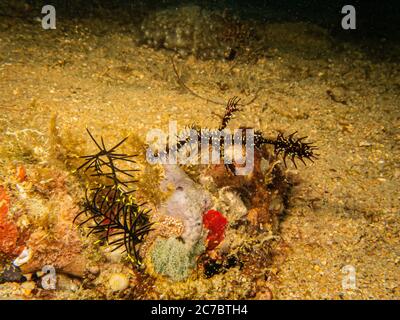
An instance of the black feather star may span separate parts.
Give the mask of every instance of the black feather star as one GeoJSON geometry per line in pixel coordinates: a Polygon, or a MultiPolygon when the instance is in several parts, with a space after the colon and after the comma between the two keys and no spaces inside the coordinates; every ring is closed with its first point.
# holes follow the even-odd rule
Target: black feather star
{"type": "Polygon", "coordinates": [[[134,163],[133,157],[136,156],[116,152],[116,149],[126,141],[127,137],[111,148],[107,149],[102,137],[100,143],[94,139],[93,135],[87,130],[90,137],[100,151],[92,155],[82,156],[85,161],[76,171],[90,172],[90,176],[98,180],[86,189],[85,198],[83,201],[83,210],[75,217],[74,222],[79,218],[84,215],[85,219],[79,223],[79,227],[86,225],[90,230],[87,235],[94,234],[98,235],[100,242],[104,242],[111,246],[113,251],[123,247],[127,253],[129,259],[132,263],[140,265],[140,258],[138,252],[138,245],[142,243],[147,233],[152,230],[152,223],[150,222],[149,215],[150,210],[143,209],[144,203],[138,204],[133,195],[134,192],[133,185],[136,181],[132,173],[138,170],[121,168],[118,163],[134,163]]]}

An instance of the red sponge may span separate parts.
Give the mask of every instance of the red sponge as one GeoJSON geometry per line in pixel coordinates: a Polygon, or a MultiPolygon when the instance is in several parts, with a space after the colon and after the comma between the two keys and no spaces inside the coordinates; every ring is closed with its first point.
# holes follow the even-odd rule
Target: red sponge
{"type": "Polygon", "coordinates": [[[207,238],[207,250],[211,250],[218,246],[219,242],[220,244],[224,238],[224,234],[226,226],[228,222],[226,218],[219,212],[215,210],[208,210],[203,216],[203,223],[205,227],[209,230],[207,238]]]}

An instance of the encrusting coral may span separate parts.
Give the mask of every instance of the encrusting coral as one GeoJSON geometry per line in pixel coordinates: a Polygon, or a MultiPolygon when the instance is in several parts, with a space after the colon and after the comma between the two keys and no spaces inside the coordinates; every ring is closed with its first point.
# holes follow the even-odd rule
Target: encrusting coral
{"type": "Polygon", "coordinates": [[[84,208],[75,218],[75,220],[85,215],[84,221],[80,222],[80,226],[87,225],[90,230],[88,234],[95,234],[99,236],[99,241],[104,241],[109,245],[113,246],[113,251],[123,247],[131,261],[136,264],[140,264],[140,259],[138,252],[137,245],[141,243],[146,235],[151,229],[152,224],[149,220],[149,214],[150,210],[143,208],[144,203],[138,204],[133,194],[135,190],[131,187],[135,180],[133,174],[137,169],[128,169],[120,167],[118,163],[134,163],[133,156],[116,152],[118,147],[126,140],[126,138],[121,141],[111,148],[107,149],[102,137],[101,142],[97,142],[88,129],[87,131],[90,137],[98,148],[98,152],[92,155],[82,156],[85,161],[76,171],[82,170],[89,173],[91,177],[95,177],[99,179],[95,184],[87,188],[84,202],[83,204],[84,208]]]}
{"type": "Polygon", "coordinates": [[[203,213],[212,206],[211,195],[199,185],[194,182],[182,169],[177,166],[171,165],[165,165],[165,178],[161,183],[161,190],[166,189],[169,187],[172,188],[172,193],[168,199],[160,205],[159,212],[180,219],[183,223],[184,227],[184,231],[181,237],[186,243],[195,244],[201,238],[203,229],[202,220],[203,213]]]}

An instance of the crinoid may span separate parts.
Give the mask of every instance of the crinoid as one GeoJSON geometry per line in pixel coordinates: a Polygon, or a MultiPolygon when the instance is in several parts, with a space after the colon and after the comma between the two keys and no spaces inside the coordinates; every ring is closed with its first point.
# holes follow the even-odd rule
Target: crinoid
{"type": "Polygon", "coordinates": [[[102,137],[100,143],[95,139],[88,129],[87,131],[90,137],[98,148],[98,152],[92,155],[82,156],[85,161],[76,171],[81,171],[88,172],[90,176],[98,180],[87,187],[83,204],[83,210],[75,217],[74,222],[79,218],[84,215],[85,219],[79,223],[79,227],[86,225],[90,230],[87,235],[94,234],[99,235],[99,241],[104,242],[111,246],[113,251],[118,249],[123,246],[131,263],[140,264],[140,258],[138,254],[138,246],[143,240],[146,235],[151,229],[152,223],[150,222],[149,215],[150,210],[142,208],[146,203],[138,204],[133,195],[134,192],[133,185],[136,181],[132,173],[138,170],[121,168],[120,164],[135,163],[133,159],[136,155],[129,155],[117,152],[117,148],[125,142],[126,138],[119,142],[113,147],[109,149],[106,147],[102,137]]]}

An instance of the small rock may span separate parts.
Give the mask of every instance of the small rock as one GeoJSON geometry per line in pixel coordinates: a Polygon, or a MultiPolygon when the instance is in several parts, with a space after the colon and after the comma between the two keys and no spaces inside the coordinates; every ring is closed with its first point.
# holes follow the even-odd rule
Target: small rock
{"type": "Polygon", "coordinates": [[[225,214],[230,221],[234,221],[242,218],[247,214],[247,209],[245,205],[238,194],[230,189],[229,187],[224,187],[219,190],[217,204],[216,202],[215,207],[219,210],[224,214],[225,214]]]}
{"type": "Polygon", "coordinates": [[[371,143],[367,141],[363,141],[359,143],[359,147],[368,147],[372,146],[372,143],[371,143]]]}
{"type": "Polygon", "coordinates": [[[78,286],[72,279],[67,276],[63,274],[59,274],[57,277],[57,285],[56,285],[58,290],[69,291],[70,291],[74,292],[78,290],[78,286]]]}
{"type": "Polygon", "coordinates": [[[270,289],[266,286],[265,281],[259,281],[261,280],[257,281],[257,293],[255,297],[255,300],[272,300],[273,296],[273,295],[270,289]]]}
{"type": "Polygon", "coordinates": [[[0,277],[0,283],[9,282],[16,282],[20,283],[26,281],[26,279],[23,275],[19,267],[12,265],[5,269],[0,277]]]}
{"type": "Polygon", "coordinates": [[[26,263],[20,266],[23,273],[31,273],[39,271],[44,267],[42,266],[50,265],[54,267],[57,271],[77,277],[83,278],[86,270],[87,259],[81,254],[82,250],[82,244],[79,238],[78,233],[75,229],[71,227],[70,222],[60,220],[53,229],[57,237],[55,240],[50,241],[46,233],[42,230],[37,230],[33,232],[27,242],[27,246],[32,250],[32,258],[26,263]]]}
{"type": "Polygon", "coordinates": [[[18,165],[16,169],[16,174],[18,182],[22,183],[23,182],[26,180],[27,176],[25,167],[22,165],[18,165]]]}
{"type": "Polygon", "coordinates": [[[32,279],[33,274],[31,273],[26,273],[28,274],[23,274],[23,275],[26,279],[27,281],[31,281],[32,279]]]}
{"type": "Polygon", "coordinates": [[[110,247],[106,247],[104,250],[105,255],[108,261],[112,263],[120,263],[123,257],[124,252],[124,248],[122,247],[116,250],[112,250],[115,248],[110,247]]]}
{"type": "Polygon", "coordinates": [[[28,281],[21,284],[21,288],[22,288],[25,295],[31,295],[32,291],[36,288],[36,285],[34,281],[28,281]]]}
{"type": "Polygon", "coordinates": [[[327,92],[328,96],[335,102],[347,105],[347,93],[345,89],[341,87],[335,87],[337,88],[328,89],[327,92]]]}
{"type": "Polygon", "coordinates": [[[22,252],[13,262],[14,265],[18,267],[26,263],[30,260],[31,256],[31,250],[30,250],[27,248],[25,248],[22,252]]]}
{"type": "Polygon", "coordinates": [[[255,299],[258,300],[272,300],[272,292],[268,289],[257,293],[255,299]]]}
{"type": "Polygon", "coordinates": [[[86,266],[87,262],[86,258],[82,256],[76,256],[74,260],[73,260],[68,264],[61,268],[59,269],[63,272],[70,275],[75,276],[73,277],[83,278],[86,270],[86,266]]]}
{"type": "Polygon", "coordinates": [[[284,210],[283,199],[278,195],[273,195],[269,205],[269,211],[274,213],[276,215],[280,215],[283,211],[284,210]]]}
{"type": "Polygon", "coordinates": [[[258,227],[262,229],[271,229],[271,222],[272,224],[271,218],[272,216],[270,211],[263,207],[258,207],[250,209],[247,215],[247,219],[250,223],[252,225],[256,227],[258,227]]]}
{"type": "Polygon", "coordinates": [[[88,270],[91,274],[96,275],[96,276],[100,274],[100,268],[97,266],[92,266],[88,268],[88,270]]]}
{"type": "Polygon", "coordinates": [[[201,175],[199,178],[199,182],[206,190],[210,190],[212,192],[217,191],[217,188],[214,182],[212,177],[208,175],[201,175]]]}
{"type": "Polygon", "coordinates": [[[249,210],[247,215],[247,219],[250,223],[250,224],[254,226],[258,226],[259,225],[258,221],[259,211],[261,209],[257,208],[253,208],[249,210]]]}
{"type": "Polygon", "coordinates": [[[110,289],[114,292],[118,291],[122,291],[128,288],[129,284],[129,280],[127,276],[121,273],[115,273],[110,276],[109,283],[110,289]]]}
{"type": "Polygon", "coordinates": [[[232,72],[235,74],[239,74],[240,73],[240,69],[236,67],[232,69],[232,72]]]}

